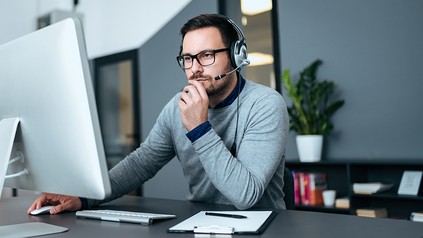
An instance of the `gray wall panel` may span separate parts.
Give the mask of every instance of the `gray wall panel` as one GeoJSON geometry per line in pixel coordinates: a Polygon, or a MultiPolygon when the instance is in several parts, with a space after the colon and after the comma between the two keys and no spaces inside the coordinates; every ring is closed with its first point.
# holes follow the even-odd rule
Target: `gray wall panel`
{"type": "MultiPolygon", "coordinates": [[[[420,25],[423,21],[423,2],[418,0],[401,1],[395,0],[378,0],[370,1],[362,0],[350,1],[324,0],[320,1],[292,0],[281,0],[278,6],[281,43],[281,56],[283,69],[289,68],[296,73],[317,58],[321,58],[323,63],[318,74],[319,78],[333,80],[337,85],[341,96],[346,100],[346,104],[334,115],[335,132],[325,139],[324,159],[423,159],[423,111],[422,107],[423,71],[423,29],[420,25]]],[[[298,158],[293,131],[287,149],[287,158],[298,158]]]]}

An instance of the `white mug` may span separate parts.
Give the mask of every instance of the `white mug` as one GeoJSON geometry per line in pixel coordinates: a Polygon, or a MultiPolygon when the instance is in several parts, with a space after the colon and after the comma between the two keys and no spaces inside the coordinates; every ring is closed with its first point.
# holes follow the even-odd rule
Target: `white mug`
{"type": "Polygon", "coordinates": [[[323,201],[325,206],[334,206],[335,202],[336,194],[336,190],[327,190],[323,191],[323,201]]]}

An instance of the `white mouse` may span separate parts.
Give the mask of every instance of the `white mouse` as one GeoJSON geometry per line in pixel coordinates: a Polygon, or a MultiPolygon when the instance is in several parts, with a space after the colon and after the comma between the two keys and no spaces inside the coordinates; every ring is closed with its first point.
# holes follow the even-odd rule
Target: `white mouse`
{"type": "Polygon", "coordinates": [[[39,215],[49,213],[50,209],[54,207],[55,206],[44,206],[40,208],[32,211],[29,213],[32,215],[39,215]]]}

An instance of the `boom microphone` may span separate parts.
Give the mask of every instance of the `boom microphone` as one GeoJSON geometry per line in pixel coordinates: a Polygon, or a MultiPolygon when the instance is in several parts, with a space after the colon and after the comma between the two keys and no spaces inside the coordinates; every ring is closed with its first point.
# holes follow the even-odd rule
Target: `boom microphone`
{"type": "Polygon", "coordinates": [[[236,71],[241,68],[250,64],[250,61],[247,59],[245,59],[239,66],[232,70],[226,73],[222,74],[219,75],[214,78],[215,80],[219,80],[228,75],[236,71]]]}

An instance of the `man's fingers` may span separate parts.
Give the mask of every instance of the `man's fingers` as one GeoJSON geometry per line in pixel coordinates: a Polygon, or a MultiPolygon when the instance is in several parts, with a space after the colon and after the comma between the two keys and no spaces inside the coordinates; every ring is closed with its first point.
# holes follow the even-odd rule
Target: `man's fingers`
{"type": "Polygon", "coordinates": [[[186,85],[188,86],[185,86],[183,91],[182,94],[184,94],[190,98],[201,97],[200,93],[199,93],[197,88],[195,86],[191,85],[186,85]]]}
{"type": "Polygon", "coordinates": [[[194,86],[196,90],[196,91],[201,98],[208,98],[208,96],[203,84],[195,80],[189,80],[188,82],[189,84],[194,86]]]}
{"type": "Polygon", "coordinates": [[[50,214],[56,214],[66,210],[74,211],[80,209],[81,205],[79,198],[75,197],[59,195],[55,194],[42,194],[41,196],[32,203],[27,212],[29,213],[34,210],[38,209],[44,206],[51,205],[55,206],[50,210],[50,214]]]}
{"type": "Polygon", "coordinates": [[[51,209],[50,210],[50,214],[56,214],[61,212],[67,210],[68,205],[67,207],[66,203],[63,204],[61,204],[57,205],[51,209]]]}
{"type": "Polygon", "coordinates": [[[44,202],[46,198],[45,194],[42,195],[32,203],[27,211],[29,213],[34,210],[41,208],[43,206],[43,202],[44,202]]]}
{"type": "Polygon", "coordinates": [[[181,91],[180,99],[186,104],[188,104],[191,100],[191,99],[188,93],[184,91],[182,93],[181,91]]]}

